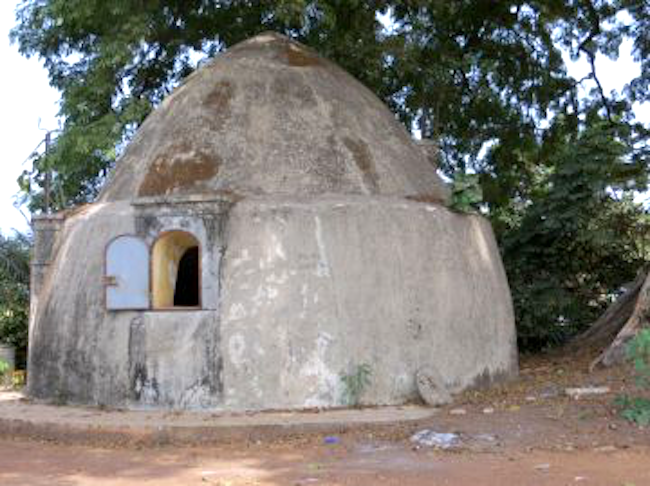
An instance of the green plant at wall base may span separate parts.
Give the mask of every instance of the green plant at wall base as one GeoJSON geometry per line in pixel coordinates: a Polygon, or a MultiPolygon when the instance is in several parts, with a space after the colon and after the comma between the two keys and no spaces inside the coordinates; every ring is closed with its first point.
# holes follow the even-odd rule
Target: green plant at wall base
{"type": "Polygon", "coordinates": [[[460,212],[467,213],[476,212],[479,206],[483,201],[483,194],[478,174],[468,174],[460,173],[455,176],[452,186],[452,190],[451,207],[460,212]]]}
{"type": "Polygon", "coordinates": [[[340,377],[344,387],[344,392],[343,394],[344,402],[349,406],[355,407],[359,405],[361,396],[363,393],[371,383],[371,379],[372,371],[370,365],[364,363],[359,365],[353,366],[350,373],[341,373],[340,377]]]}
{"type": "Polygon", "coordinates": [[[12,384],[13,388],[18,389],[24,387],[26,383],[26,374],[24,370],[17,370],[12,373],[12,384]]]}
{"type": "MultiPolygon", "coordinates": [[[[643,329],[637,335],[628,345],[626,351],[627,358],[633,363],[635,372],[635,378],[638,386],[645,389],[650,389],[650,329],[643,329]]],[[[617,398],[615,403],[621,408],[621,416],[630,421],[635,423],[640,426],[650,426],[650,398],[622,396],[617,398]]]]}

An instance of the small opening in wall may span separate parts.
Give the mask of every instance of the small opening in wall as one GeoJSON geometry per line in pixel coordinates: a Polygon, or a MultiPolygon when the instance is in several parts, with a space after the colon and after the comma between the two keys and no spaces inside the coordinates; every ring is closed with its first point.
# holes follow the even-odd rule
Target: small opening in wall
{"type": "Polygon", "coordinates": [[[174,294],[174,306],[199,306],[199,256],[198,245],[187,249],[179,261],[176,283],[174,294]]]}
{"type": "Polygon", "coordinates": [[[200,306],[200,247],[195,237],[189,233],[182,231],[170,231],[161,236],[154,245],[152,255],[152,303],[154,309],[189,307],[196,308],[200,306]]]}

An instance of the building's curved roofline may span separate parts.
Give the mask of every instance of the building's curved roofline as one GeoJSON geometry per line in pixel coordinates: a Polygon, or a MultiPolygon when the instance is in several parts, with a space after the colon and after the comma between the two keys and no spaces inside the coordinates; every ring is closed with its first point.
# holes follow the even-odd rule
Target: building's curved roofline
{"type": "Polygon", "coordinates": [[[132,200],[147,197],[200,194],[265,195],[370,194],[396,195],[438,202],[445,201],[447,190],[424,153],[390,111],[374,94],[342,69],[305,46],[279,34],[267,32],[234,46],[190,75],[145,121],[117,163],[116,170],[100,196],[100,201],[132,200]]]}

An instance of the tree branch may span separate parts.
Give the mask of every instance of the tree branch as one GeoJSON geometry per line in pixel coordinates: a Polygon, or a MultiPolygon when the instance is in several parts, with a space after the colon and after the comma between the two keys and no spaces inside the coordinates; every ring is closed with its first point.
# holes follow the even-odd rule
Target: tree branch
{"type": "Polygon", "coordinates": [[[591,29],[589,34],[580,44],[578,48],[578,52],[584,52],[588,59],[590,66],[590,73],[589,78],[593,79],[596,84],[602,103],[605,109],[607,120],[614,126],[614,122],[612,116],[612,112],[609,101],[605,93],[601,83],[597,75],[595,63],[596,57],[595,49],[590,46],[592,42],[597,36],[601,34],[600,19],[597,11],[591,1],[586,1],[585,4],[589,13],[589,17],[591,24],[591,29]]]}

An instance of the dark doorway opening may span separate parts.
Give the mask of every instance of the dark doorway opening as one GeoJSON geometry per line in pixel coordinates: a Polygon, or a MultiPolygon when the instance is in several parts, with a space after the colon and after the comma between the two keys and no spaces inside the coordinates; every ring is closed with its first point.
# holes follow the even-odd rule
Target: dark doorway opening
{"type": "Polygon", "coordinates": [[[173,302],[173,306],[194,307],[199,306],[200,299],[199,292],[199,250],[198,245],[187,249],[182,256],[179,262],[173,302]]]}

